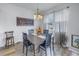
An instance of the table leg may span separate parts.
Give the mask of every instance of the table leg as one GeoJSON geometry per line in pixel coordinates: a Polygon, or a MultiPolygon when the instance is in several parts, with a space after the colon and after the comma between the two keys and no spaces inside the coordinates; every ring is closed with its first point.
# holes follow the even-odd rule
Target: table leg
{"type": "Polygon", "coordinates": [[[35,44],[33,47],[34,55],[35,57],[35,44]]]}

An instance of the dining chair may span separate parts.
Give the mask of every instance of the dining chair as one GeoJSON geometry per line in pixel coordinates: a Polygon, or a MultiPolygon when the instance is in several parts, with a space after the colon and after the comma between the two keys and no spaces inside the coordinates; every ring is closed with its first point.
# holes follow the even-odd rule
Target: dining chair
{"type": "Polygon", "coordinates": [[[33,47],[33,51],[34,49],[34,44],[29,41],[27,37],[27,33],[23,33],[23,54],[24,52],[24,47],[26,47],[26,55],[27,57],[28,47],[33,47]]]}
{"type": "Polygon", "coordinates": [[[35,32],[33,31],[35,30],[31,29],[29,31],[28,29],[28,34],[31,34],[35,32]]]}
{"type": "Polygon", "coordinates": [[[6,42],[5,47],[8,47],[9,49],[9,46],[14,46],[14,40],[13,31],[7,31],[9,32],[5,32],[6,38],[6,42]]]}
{"type": "Polygon", "coordinates": [[[43,32],[44,36],[46,33],[47,35],[49,31],[48,30],[44,30],[43,32]]]}
{"type": "Polygon", "coordinates": [[[45,35],[46,37],[45,41],[41,44],[39,46],[39,51],[41,49],[45,51],[45,55],[47,55],[47,48],[49,47],[51,50],[51,35],[53,35],[48,33],[45,35]]]}

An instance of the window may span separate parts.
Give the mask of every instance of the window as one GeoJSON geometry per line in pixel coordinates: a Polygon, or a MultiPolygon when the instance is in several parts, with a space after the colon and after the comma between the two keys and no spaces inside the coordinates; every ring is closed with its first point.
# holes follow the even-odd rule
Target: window
{"type": "Polygon", "coordinates": [[[51,14],[45,16],[45,20],[44,21],[46,28],[47,29],[51,29],[49,28],[50,26],[48,25],[51,25],[52,29],[52,32],[54,30],[56,32],[66,32],[67,30],[67,24],[69,12],[68,9],[62,9],[64,10],[57,11],[51,14]]]}
{"type": "Polygon", "coordinates": [[[46,16],[45,17],[44,21],[45,27],[45,29],[49,30],[49,32],[52,32],[53,30],[54,18],[54,14],[52,14],[54,13],[50,14],[46,16]]]}

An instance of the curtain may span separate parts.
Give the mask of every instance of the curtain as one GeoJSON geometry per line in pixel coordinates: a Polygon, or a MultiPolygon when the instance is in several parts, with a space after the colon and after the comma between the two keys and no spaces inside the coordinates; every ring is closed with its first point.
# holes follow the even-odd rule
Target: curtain
{"type": "Polygon", "coordinates": [[[61,10],[57,12],[55,12],[55,32],[66,32],[67,30],[67,24],[69,13],[68,9],[63,9],[65,10],[61,10]]]}

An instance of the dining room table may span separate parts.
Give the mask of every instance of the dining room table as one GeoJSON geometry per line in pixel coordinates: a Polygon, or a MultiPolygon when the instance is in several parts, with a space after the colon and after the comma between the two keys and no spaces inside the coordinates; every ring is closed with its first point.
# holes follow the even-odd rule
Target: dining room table
{"type": "Polygon", "coordinates": [[[45,35],[40,34],[38,35],[34,33],[30,34],[28,34],[27,37],[30,42],[34,44],[34,56],[37,55],[39,49],[38,49],[40,44],[44,42],[45,38],[46,38],[45,35]]]}

